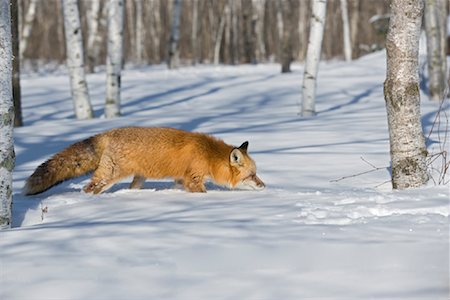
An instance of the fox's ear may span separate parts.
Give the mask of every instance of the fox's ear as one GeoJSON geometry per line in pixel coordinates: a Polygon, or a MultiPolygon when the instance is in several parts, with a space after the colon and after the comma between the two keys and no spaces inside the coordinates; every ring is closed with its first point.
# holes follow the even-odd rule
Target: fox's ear
{"type": "Polygon", "coordinates": [[[233,166],[238,166],[242,164],[243,155],[239,148],[234,148],[236,149],[233,149],[230,155],[230,164],[233,166]]]}
{"type": "Polygon", "coordinates": [[[249,143],[250,142],[246,141],[237,149],[240,149],[244,151],[245,152],[247,152],[248,147],[249,143]]]}

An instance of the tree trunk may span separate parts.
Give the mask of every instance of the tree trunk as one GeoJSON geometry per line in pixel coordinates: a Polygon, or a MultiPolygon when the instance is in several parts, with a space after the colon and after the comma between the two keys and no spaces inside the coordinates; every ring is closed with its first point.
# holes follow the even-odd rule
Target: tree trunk
{"type": "Polygon", "coordinates": [[[244,48],[244,57],[245,63],[255,63],[254,39],[253,38],[253,28],[252,21],[253,11],[252,0],[243,0],[242,3],[243,28],[244,48]]]}
{"type": "Polygon", "coordinates": [[[219,26],[215,40],[214,55],[213,61],[215,65],[219,65],[219,58],[222,41],[223,33],[224,33],[225,23],[229,13],[229,8],[228,3],[226,3],[224,9],[220,22],[219,26]]]}
{"type": "Polygon", "coordinates": [[[448,26],[448,22],[447,17],[448,19],[450,0],[437,0],[438,8],[438,17],[440,24],[440,28],[441,52],[442,62],[441,69],[443,74],[444,82],[444,98],[450,96],[449,89],[448,91],[449,86],[448,81],[447,59],[448,43],[447,41],[448,37],[447,30],[448,26]]]}
{"type": "Polygon", "coordinates": [[[264,19],[265,11],[265,0],[253,0],[254,15],[254,19],[256,23],[255,26],[255,37],[256,41],[255,52],[257,62],[261,62],[261,61],[265,60],[266,55],[266,51],[264,41],[264,27],[265,17],[264,19]]]}
{"type": "Polygon", "coordinates": [[[232,52],[231,50],[232,56],[232,64],[238,64],[239,62],[239,52],[240,54],[239,47],[239,28],[238,24],[239,18],[238,13],[240,10],[240,8],[237,1],[233,1],[231,2],[232,22],[232,52]]]}
{"type": "Polygon", "coordinates": [[[148,15],[151,20],[150,24],[148,24],[149,28],[149,31],[151,39],[151,44],[153,55],[153,62],[160,63],[161,59],[160,58],[160,42],[159,44],[161,34],[160,29],[161,25],[160,18],[160,6],[158,0],[152,1],[146,1],[148,8],[148,15]]]}
{"type": "Polygon", "coordinates": [[[198,61],[198,41],[197,37],[198,33],[198,0],[193,0],[192,3],[192,22],[191,41],[192,61],[193,65],[196,65],[198,61]]]}
{"type": "Polygon", "coordinates": [[[276,6],[276,12],[277,42],[276,54],[277,58],[280,62],[282,62],[283,50],[283,37],[284,29],[283,8],[283,4],[284,0],[276,0],[275,4],[276,6]]]}
{"type": "Polygon", "coordinates": [[[286,73],[291,72],[290,66],[293,59],[292,51],[293,45],[293,38],[294,30],[293,26],[294,20],[294,2],[290,0],[285,0],[280,3],[280,7],[282,14],[284,22],[283,27],[282,39],[281,62],[282,68],[281,72],[286,73]]]}
{"type": "Polygon", "coordinates": [[[21,32],[22,33],[20,39],[20,58],[23,58],[23,54],[24,54],[27,48],[28,43],[31,32],[32,27],[36,14],[36,9],[37,1],[39,0],[31,0],[28,7],[25,17],[25,18],[21,32]]]}
{"type": "Polygon", "coordinates": [[[84,58],[80,20],[77,0],[63,0],[64,25],[65,31],[66,48],[67,58],[67,65],[70,75],[71,92],[74,105],[75,114],[78,119],[89,119],[93,117],[92,107],[91,107],[84,68],[84,58]]]}
{"type": "Polygon", "coordinates": [[[144,29],[143,21],[143,17],[142,0],[135,0],[136,23],[136,61],[139,65],[143,63],[143,58],[144,50],[143,43],[145,34],[144,29]]]}
{"type": "Polygon", "coordinates": [[[353,57],[358,57],[359,55],[358,33],[359,31],[359,16],[360,4],[360,0],[350,0],[350,12],[351,10],[350,19],[350,29],[351,35],[352,53],[353,57]]]}
{"type": "Polygon", "coordinates": [[[308,42],[307,53],[303,78],[302,91],[302,105],[301,116],[313,116],[316,114],[315,109],[316,82],[321,53],[325,22],[327,0],[311,0],[312,9],[309,40],[308,42]]]}
{"type": "Polygon", "coordinates": [[[388,35],[386,40],[387,60],[387,75],[384,85],[384,95],[386,103],[389,131],[392,174],[392,184],[394,189],[402,189],[416,187],[423,185],[428,181],[426,162],[427,151],[421,125],[420,114],[420,98],[419,89],[418,58],[419,40],[424,4],[423,0],[412,1],[406,0],[392,0],[391,5],[392,15],[390,19],[388,35]]]}
{"type": "Polygon", "coordinates": [[[94,69],[98,62],[98,58],[101,39],[101,36],[98,29],[100,20],[100,0],[91,0],[91,5],[88,12],[88,21],[87,19],[88,29],[87,54],[87,64],[89,72],[92,73],[94,72],[94,69]]]}
{"type": "Polygon", "coordinates": [[[108,17],[108,35],[106,76],[107,74],[106,85],[105,116],[107,118],[116,117],[120,115],[120,99],[121,77],[121,72],[123,56],[123,42],[124,20],[124,0],[109,0],[108,17]]]}
{"type": "Polygon", "coordinates": [[[178,49],[180,26],[181,3],[181,0],[173,0],[172,23],[170,39],[169,44],[168,63],[168,67],[171,69],[178,67],[179,61],[179,49],[178,49]]]}
{"type": "Polygon", "coordinates": [[[12,174],[15,162],[13,139],[14,109],[12,95],[12,44],[11,29],[10,0],[0,0],[0,71],[0,107],[0,174],[0,229],[5,229],[10,228],[12,217],[12,174]]]}
{"type": "Polygon", "coordinates": [[[347,0],[340,0],[343,26],[343,36],[344,46],[343,44],[344,51],[344,55],[345,61],[351,61],[352,59],[352,49],[350,35],[349,21],[347,4],[347,0]]]}
{"type": "Polygon", "coordinates": [[[445,79],[445,74],[442,66],[444,59],[442,56],[441,39],[440,31],[445,29],[440,28],[440,23],[438,15],[438,11],[437,0],[426,0],[425,5],[425,28],[427,40],[427,57],[429,84],[429,99],[435,101],[441,101],[444,99],[445,79]]]}
{"type": "Polygon", "coordinates": [[[19,23],[18,25],[19,17],[19,6],[18,0],[11,0],[11,25],[13,57],[13,74],[12,81],[13,89],[14,109],[15,113],[14,124],[15,127],[19,127],[23,125],[21,103],[21,96],[20,73],[20,60],[19,37],[19,23]]]}

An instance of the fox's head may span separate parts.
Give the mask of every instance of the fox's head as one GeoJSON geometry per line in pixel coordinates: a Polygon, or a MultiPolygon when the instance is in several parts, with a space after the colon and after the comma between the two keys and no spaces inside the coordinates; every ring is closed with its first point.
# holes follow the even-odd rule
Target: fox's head
{"type": "Polygon", "coordinates": [[[263,189],[265,185],[262,180],[257,177],[256,172],[256,165],[255,163],[248,154],[247,151],[249,143],[246,141],[239,147],[233,149],[230,155],[230,163],[232,174],[230,185],[232,188],[251,189],[263,189]]]}

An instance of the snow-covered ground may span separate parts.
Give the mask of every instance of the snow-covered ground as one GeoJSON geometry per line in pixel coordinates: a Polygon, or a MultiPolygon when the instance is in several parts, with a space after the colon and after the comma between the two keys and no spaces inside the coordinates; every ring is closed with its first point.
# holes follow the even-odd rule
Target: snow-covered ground
{"type": "MultiPolygon", "coordinates": [[[[32,74],[23,77],[23,101],[25,126],[15,130],[17,162],[14,177],[14,229],[0,232],[0,299],[322,299],[449,299],[449,186],[430,185],[419,190],[391,191],[389,180],[389,145],[382,86],[385,76],[385,56],[381,51],[351,63],[337,62],[322,63],[318,85],[317,117],[305,118],[298,117],[302,66],[294,65],[292,74],[281,74],[279,65],[235,66],[199,66],[170,71],[161,66],[125,70],[122,79],[123,117],[110,120],[101,118],[106,74],[100,73],[88,76],[90,92],[97,118],[89,121],[74,120],[68,77],[64,74],[32,74]],[[56,152],[76,141],[111,128],[130,125],[147,126],[168,126],[213,134],[231,144],[239,145],[246,140],[250,141],[249,151],[257,164],[259,174],[268,187],[262,191],[231,191],[209,184],[207,194],[191,194],[173,186],[170,181],[147,181],[143,190],[127,190],[128,182],[118,184],[102,195],[89,195],[79,191],[89,178],[85,177],[66,182],[38,196],[26,197],[20,194],[24,181],[37,166],[56,152]],[[375,171],[359,176],[350,176],[370,170],[375,171]]],[[[427,134],[431,129],[438,107],[422,96],[423,126],[427,134]]],[[[431,153],[439,151],[439,135],[433,134],[427,142],[431,153]]]]}

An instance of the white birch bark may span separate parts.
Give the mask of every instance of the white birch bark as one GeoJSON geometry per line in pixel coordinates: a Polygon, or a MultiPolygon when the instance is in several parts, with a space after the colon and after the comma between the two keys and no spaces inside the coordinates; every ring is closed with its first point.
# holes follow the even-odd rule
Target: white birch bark
{"type": "Polygon", "coordinates": [[[226,3],[224,9],[223,14],[221,18],[219,26],[215,40],[214,52],[213,61],[215,65],[219,65],[219,58],[221,46],[222,38],[225,26],[225,22],[228,16],[229,12],[229,8],[228,3],[226,3]]]}
{"type": "Polygon", "coordinates": [[[325,23],[326,10],[327,0],[311,0],[312,9],[310,29],[305,66],[302,88],[302,101],[301,116],[314,116],[316,113],[315,108],[316,82],[322,47],[323,36],[325,23]]]}
{"type": "Polygon", "coordinates": [[[438,11],[437,0],[426,0],[425,5],[425,28],[427,40],[427,56],[429,92],[429,99],[435,101],[440,101],[444,99],[445,79],[445,74],[442,69],[442,65],[444,60],[442,56],[440,28],[440,21],[438,15],[438,11]]]}
{"type": "Polygon", "coordinates": [[[386,42],[387,58],[387,75],[384,85],[384,95],[386,103],[389,131],[392,175],[392,184],[394,189],[401,189],[417,187],[425,184],[428,180],[426,161],[427,152],[420,119],[420,97],[419,88],[418,57],[419,41],[424,4],[423,0],[412,1],[406,0],[391,0],[391,7],[392,14],[390,20],[386,42]]]}
{"type": "Polygon", "coordinates": [[[99,53],[99,49],[101,40],[101,36],[98,31],[100,19],[100,0],[91,0],[91,4],[88,13],[88,17],[87,21],[88,29],[87,54],[89,71],[92,73],[97,62],[97,58],[99,53]]]}
{"type": "Polygon", "coordinates": [[[172,17],[172,24],[170,38],[169,46],[168,61],[168,68],[172,69],[177,67],[179,63],[179,51],[178,47],[180,26],[181,0],[173,0],[172,17]]]}
{"type": "Polygon", "coordinates": [[[108,32],[107,55],[107,60],[106,73],[107,77],[106,84],[105,115],[106,118],[112,118],[120,115],[120,99],[121,77],[121,73],[123,54],[123,42],[124,20],[124,0],[109,0],[108,17],[108,32]]]}
{"type": "Polygon", "coordinates": [[[89,119],[93,117],[92,107],[91,107],[84,68],[84,58],[80,20],[77,0],[63,0],[63,4],[64,24],[66,45],[67,65],[70,76],[71,91],[76,117],[79,119],[89,119]]]}
{"type": "Polygon", "coordinates": [[[143,21],[143,17],[142,0],[135,0],[136,23],[136,62],[139,64],[143,63],[144,49],[143,43],[145,34],[144,29],[143,21]]]}
{"type": "Polygon", "coordinates": [[[343,37],[344,55],[345,61],[351,61],[352,59],[352,49],[350,36],[349,17],[348,15],[347,0],[340,0],[341,13],[343,25],[343,37]]]}
{"type": "Polygon", "coordinates": [[[23,58],[23,54],[24,54],[28,46],[28,42],[32,27],[36,14],[36,8],[38,0],[31,0],[25,15],[24,22],[23,22],[19,44],[20,44],[20,58],[23,58]]]}
{"type": "Polygon", "coordinates": [[[10,0],[0,0],[0,71],[0,107],[0,197],[0,229],[5,229],[10,228],[11,224],[12,196],[12,172],[14,167],[15,159],[13,140],[14,110],[12,92],[12,42],[11,29],[10,4],[10,0]]]}

